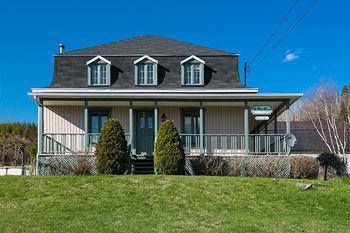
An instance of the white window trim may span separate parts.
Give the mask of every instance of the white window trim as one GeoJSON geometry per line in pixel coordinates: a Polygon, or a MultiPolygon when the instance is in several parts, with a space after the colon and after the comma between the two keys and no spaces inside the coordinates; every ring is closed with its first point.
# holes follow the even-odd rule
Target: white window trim
{"type": "Polygon", "coordinates": [[[100,60],[110,65],[111,65],[111,62],[105,58],[99,55],[97,55],[97,56],[93,58],[86,62],[86,64],[87,66],[96,61],[100,60]]]}
{"type": "Polygon", "coordinates": [[[182,86],[203,86],[204,84],[204,69],[205,61],[199,58],[194,55],[191,55],[191,56],[187,58],[180,62],[181,66],[181,82],[182,86]],[[193,83],[194,79],[194,68],[192,64],[199,64],[200,72],[199,83],[197,84],[193,83]],[[190,83],[185,84],[185,64],[191,64],[191,72],[190,83]],[[198,62],[193,62],[192,60],[196,61],[198,62]]]}
{"type": "Polygon", "coordinates": [[[140,86],[156,86],[158,83],[158,76],[157,78],[158,70],[158,62],[156,59],[152,58],[147,55],[144,55],[144,56],[134,61],[135,73],[135,85],[140,86]],[[145,65],[144,68],[144,83],[139,83],[139,80],[138,73],[139,75],[138,68],[139,63],[144,61],[146,60],[147,62],[142,63],[145,65]],[[147,64],[153,64],[153,83],[148,83],[148,68],[147,64]]]}
{"type": "Polygon", "coordinates": [[[154,63],[158,64],[158,61],[155,59],[147,55],[142,56],[144,57],[139,58],[136,60],[134,62],[135,65],[140,62],[144,60],[149,60],[153,62],[154,63]]]}
{"type": "Polygon", "coordinates": [[[189,61],[193,59],[194,60],[198,61],[200,63],[205,64],[205,61],[194,55],[193,55],[189,56],[189,57],[185,59],[180,62],[181,65],[188,62],[189,61]]]}

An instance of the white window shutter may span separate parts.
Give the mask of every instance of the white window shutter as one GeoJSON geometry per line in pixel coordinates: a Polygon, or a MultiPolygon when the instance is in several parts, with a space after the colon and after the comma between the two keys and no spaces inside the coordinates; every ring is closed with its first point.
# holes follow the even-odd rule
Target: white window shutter
{"type": "Polygon", "coordinates": [[[154,78],[153,79],[153,83],[154,85],[158,85],[158,66],[155,62],[153,66],[154,67],[153,70],[153,74],[154,78]]]}
{"type": "Polygon", "coordinates": [[[138,66],[136,65],[134,65],[135,75],[135,85],[138,85],[138,66]]]}
{"type": "Polygon", "coordinates": [[[108,64],[106,66],[106,85],[111,85],[111,66],[112,65],[108,64]]]}
{"type": "Polygon", "coordinates": [[[181,65],[181,85],[182,85],[186,84],[184,82],[184,65],[181,65]]]}
{"type": "Polygon", "coordinates": [[[89,66],[87,66],[87,74],[88,84],[90,87],[91,83],[91,67],[89,66]]]}
{"type": "Polygon", "coordinates": [[[204,85],[204,64],[201,63],[200,66],[200,85],[204,85]]]}

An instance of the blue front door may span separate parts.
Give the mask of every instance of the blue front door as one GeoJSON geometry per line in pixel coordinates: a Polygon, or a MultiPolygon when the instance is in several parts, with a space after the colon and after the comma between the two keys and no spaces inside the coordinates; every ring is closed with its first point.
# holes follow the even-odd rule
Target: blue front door
{"type": "Polygon", "coordinates": [[[149,157],[153,156],[154,136],[154,130],[153,126],[154,122],[153,117],[153,111],[151,110],[137,110],[136,113],[136,151],[137,155],[142,156],[149,157]]]}

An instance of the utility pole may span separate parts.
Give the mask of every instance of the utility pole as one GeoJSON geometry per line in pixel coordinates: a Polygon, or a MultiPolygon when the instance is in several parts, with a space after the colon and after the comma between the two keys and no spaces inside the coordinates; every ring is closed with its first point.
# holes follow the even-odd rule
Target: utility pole
{"type": "Polygon", "coordinates": [[[247,63],[245,60],[244,65],[244,85],[246,88],[247,85],[246,80],[247,76],[246,78],[247,68],[247,63]]]}

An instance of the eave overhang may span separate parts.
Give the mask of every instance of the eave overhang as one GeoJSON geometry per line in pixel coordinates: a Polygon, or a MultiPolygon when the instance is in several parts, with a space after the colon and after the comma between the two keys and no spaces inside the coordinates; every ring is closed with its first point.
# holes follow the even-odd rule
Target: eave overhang
{"type": "Polygon", "coordinates": [[[253,88],[221,89],[186,89],[182,88],[176,89],[119,89],[106,89],[84,88],[33,88],[31,92],[27,94],[36,100],[37,98],[44,99],[118,99],[136,99],[141,100],[145,99],[150,100],[162,99],[163,100],[169,99],[184,100],[215,100],[238,101],[279,101],[288,100],[291,104],[304,95],[301,93],[257,93],[259,89],[253,88]]]}

